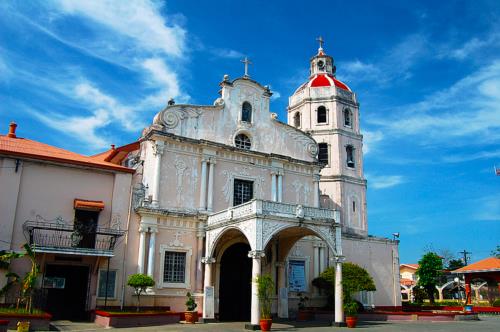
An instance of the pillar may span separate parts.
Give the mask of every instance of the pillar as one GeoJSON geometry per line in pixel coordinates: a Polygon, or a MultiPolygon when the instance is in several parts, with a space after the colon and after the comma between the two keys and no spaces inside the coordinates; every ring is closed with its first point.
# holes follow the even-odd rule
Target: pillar
{"type": "Polygon", "coordinates": [[[283,200],[283,176],[280,172],[277,176],[278,184],[277,182],[278,202],[282,202],[283,200]]]}
{"type": "Polygon", "coordinates": [[[322,273],[325,269],[325,247],[321,246],[317,249],[319,249],[319,271],[318,275],[322,273]]]}
{"type": "Polygon", "coordinates": [[[144,273],[144,269],[145,249],[145,237],[146,233],[144,229],[140,228],[139,231],[140,238],[139,239],[139,243],[138,262],[138,268],[137,273],[141,273],[140,274],[144,273]]]}
{"type": "Polygon", "coordinates": [[[313,200],[314,198],[313,206],[317,208],[321,207],[320,206],[319,191],[319,182],[320,178],[319,174],[315,174],[313,180],[313,186],[314,184],[313,193],[313,200]]]}
{"type": "Polygon", "coordinates": [[[204,277],[203,272],[203,264],[202,260],[203,254],[203,239],[205,235],[203,230],[198,230],[197,235],[197,260],[196,273],[195,288],[197,292],[203,292],[203,281],[204,277]]]}
{"type": "Polygon", "coordinates": [[[213,208],[213,192],[214,174],[215,158],[210,158],[209,170],[208,181],[208,197],[207,210],[212,212],[213,208]]]}
{"type": "Polygon", "coordinates": [[[252,270],[251,293],[251,319],[250,324],[253,328],[253,326],[259,326],[260,320],[260,305],[258,297],[258,285],[256,280],[261,274],[261,258],[265,256],[263,251],[251,251],[248,253],[248,257],[252,258],[252,270]]]}
{"type": "Polygon", "coordinates": [[[160,181],[161,177],[160,173],[161,169],[161,162],[164,146],[164,141],[155,141],[153,145],[153,153],[155,161],[155,165],[154,172],[152,187],[152,205],[155,207],[159,207],[160,197],[159,198],[160,188],[160,181]]]}
{"type": "Polygon", "coordinates": [[[200,210],[206,210],[206,198],[207,192],[206,194],[207,186],[207,159],[203,157],[202,162],[201,176],[200,195],[200,210]]]}
{"type": "Polygon", "coordinates": [[[203,321],[212,320],[215,318],[214,311],[214,290],[212,278],[212,267],[216,260],[212,257],[204,257],[201,261],[205,264],[204,285],[204,290],[203,313],[203,321]]]}
{"type": "Polygon", "coordinates": [[[156,230],[151,230],[150,237],[149,245],[148,262],[147,274],[153,278],[154,280],[154,276],[155,256],[155,250],[156,230]]]}
{"type": "Polygon", "coordinates": [[[335,325],[340,325],[344,322],[343,303],[343,298],[342,275],[342,259],[339,257],[337,257],[335,263],[335,291],[334,289],[335,295],[335,325]]]}
{"type": "Polygon", "coordinates": [[[319,276],[320,270],[319,272],[320,266],[320,255],[319,253],[320,249],[318,244],[316,243],[314,244],[313,253],[313,259],[314,269],[314,273],[313,277],[316,278],[319,276]]]}
{"type": "Polygon", "coordinates": [[[271,175],[271,179],[272,197],[272,201],[277,201],[277,177],[275,172],[272,172],[271,175]]]}
{"type": "Polygon", "coordinates": [[[285,269],[286,265],[285,262],[277,262],[276,265],[278,268],[278,274],[277,278],[278,282],[278,318],[288,318],[288,289],[286,286],[286,280],[285,269]]]}

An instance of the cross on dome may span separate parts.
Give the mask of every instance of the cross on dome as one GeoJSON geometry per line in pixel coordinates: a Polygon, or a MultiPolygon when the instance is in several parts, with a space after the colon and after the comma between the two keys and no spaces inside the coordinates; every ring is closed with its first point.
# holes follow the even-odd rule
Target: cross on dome
{"type": "Polygon", "coordinates": [[[243,59],[245,60],[241,60],[242,64],[243,62],[245,66],[244,74],[244,77],[248,78],[249,77],[248,72],[248,65],[253,63],[246,57],[243,59]]]}
{"type": "Polygon", "coordinates": [[[319,42],[319,46],[318,53],[322,53],[323,52],[323,48],[324,40],[322,36],[318,36],[320,37],[316,38],[316,42],[317,41],[319,42]]]}

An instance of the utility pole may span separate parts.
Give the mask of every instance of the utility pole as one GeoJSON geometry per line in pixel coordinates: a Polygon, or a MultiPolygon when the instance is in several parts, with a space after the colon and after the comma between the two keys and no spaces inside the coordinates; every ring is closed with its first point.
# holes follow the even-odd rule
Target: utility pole
{"type": "Polygon", "coordinates": [[[467,256],[473,253],[467,251],[464,249],[465,250],[458,252],[463,255],[463,260],[466,267],[468,264],[468,259],[470,258],[467,256]]]}

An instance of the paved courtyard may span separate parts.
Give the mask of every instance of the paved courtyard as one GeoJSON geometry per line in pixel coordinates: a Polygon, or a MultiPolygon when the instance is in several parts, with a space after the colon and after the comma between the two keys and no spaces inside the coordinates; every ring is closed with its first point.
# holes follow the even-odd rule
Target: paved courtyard
{"type": "MultiPolygon", "coordinates": [[[[480,321],[444,322],[377,322],[363,323],[359,324],[357,328],[361,330],[378,331],[428,331],[445,332],[449,331],[458,332],[492,331],[496,332],[500,331],[500,316],[483,316],[480,321]]],[[[177,331],[181,332],[188,331],[204,331],[223,332],[244,331],[244,323],[238,322],[232,323],[219,323],[188,325],[180,324],[150,327],[130,328],[119,329],[121,331],[177,331]]],[[[287,324],[273,324],[272,331],[298,331],[302,332],[315,331],[354,331],[346,328],[339,328],[328,326],[320,322],[299,323],[291,322],[287,324]]],[[[58,322],[54,325],[60,330],[65,331],[101,331],[106,330],[89,323],[80,323],[58,322]]]]}

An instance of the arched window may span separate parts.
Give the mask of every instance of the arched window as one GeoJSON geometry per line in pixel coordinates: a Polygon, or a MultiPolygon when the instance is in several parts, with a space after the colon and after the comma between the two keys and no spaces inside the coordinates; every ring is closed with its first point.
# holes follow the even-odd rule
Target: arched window
{"type": "Polygon", "coordinates": [[[252,118],[252,107],[250,103],[245,101],[242,106],[241,121],[247,122],[251,122],[252,118]]]}
{"type": "Polygon", "coordinates": [[[235,137],[235,146],[238,148],[245,149],[249,150],[251,147],[251,141],[249,137],[244,134],[240,134],[235,137]]]}
{"type": "Polygon", "coordinates": [[[294,126],[297,128],[301,126],[301,116],[300,112],[296,112],[293,119],[294,126]]]}
{"type": "Polygon", "coordinates": [[[351,109],[346,108],[345,110],[344,108],[344,125],[348,127],[351,127],[352,125],[352,114],[350,110],[351,109]]]}
{"type": "Polygon", "coordinates": [[[328,144],[326,143],[319,143],[318,146],[318,161],[323,164],[328,165],[329,163],[328,148],[328,144]]]}
{"type": "Polygon", "coordinates": [[[354,149],[352,146],[348,145],[347,147],[346,145],[346,156],[347,166],[351,168],[353,168],[355,167],[354,154],[354,149]]]}
{"type": "Polygon", "coordinates": [[[327,111],[325,107],[323,106],[319,106],[317,110],[317,123],[326,123],[327,121],[327,111]]]}

